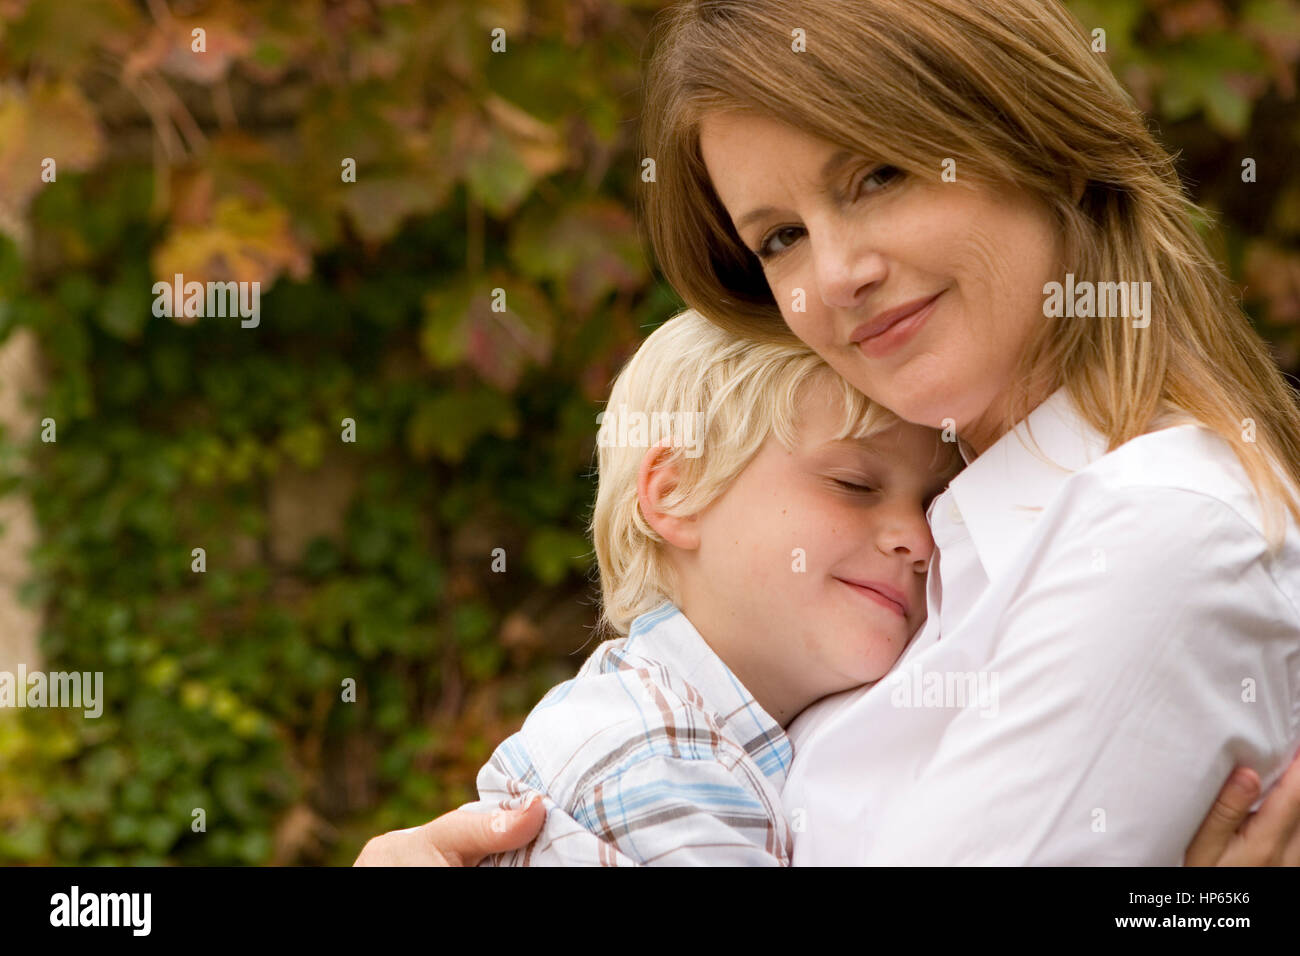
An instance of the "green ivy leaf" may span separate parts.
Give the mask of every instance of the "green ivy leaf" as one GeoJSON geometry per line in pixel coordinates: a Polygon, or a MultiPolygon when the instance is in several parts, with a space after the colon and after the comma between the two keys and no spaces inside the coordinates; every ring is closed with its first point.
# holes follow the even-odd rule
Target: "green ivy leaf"
{"type": "Polygon", "coordinates": [[[591,548],[584,536],[566,529],[545,527],[536,531],[529,540],[526,553],[529,567],[542,583],[549,585],[558,584],[570,571],[583,569],[588,565],[591,548]]]}

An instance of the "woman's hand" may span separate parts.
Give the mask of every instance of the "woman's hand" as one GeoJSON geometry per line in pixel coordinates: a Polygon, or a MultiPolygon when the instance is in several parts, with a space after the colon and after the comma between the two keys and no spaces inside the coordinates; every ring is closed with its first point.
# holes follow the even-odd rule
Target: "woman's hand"
{"type": "Polygon", "coordinates": [[[354,866],[474,866],[485,856],[522,847],[535,838],[545,821],[546,811],[541,799],[533,798],[526,807],[489,814],[460,809],[451,811],[421,826],[382,834],[369,840],[355,861],[354,866]]]}
{"type": "Polygon", "coordinates": [[[1229,778],[1186,852],[1185,866],[1300,866],[1300,753],[1258,811],[1252,815],[1248,810],[1260,793],[1259,775],[1248,768],[1238,768],[1229,778]]]}

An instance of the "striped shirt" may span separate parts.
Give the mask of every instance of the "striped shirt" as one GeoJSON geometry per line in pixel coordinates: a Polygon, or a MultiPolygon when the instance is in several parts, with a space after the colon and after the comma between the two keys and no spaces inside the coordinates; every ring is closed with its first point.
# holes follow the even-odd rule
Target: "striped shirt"
{"type": "Polygon", "coordinates": [[[789,865],[793,839],[782,809],[781,793],[794,752],[780,724],[762,709],[674,604],[666,602],[635,619],[627,637],[602,643],[584,663],[576,677],[553,688],[530,713],[521,730],[499,745],[476,779],[480,800],[465,807],[483,812],[518,806],[534,793],[540,793],[549,813],[539,836],[524,848],[486,858],[479,866],[604,865],[789,865]]]}

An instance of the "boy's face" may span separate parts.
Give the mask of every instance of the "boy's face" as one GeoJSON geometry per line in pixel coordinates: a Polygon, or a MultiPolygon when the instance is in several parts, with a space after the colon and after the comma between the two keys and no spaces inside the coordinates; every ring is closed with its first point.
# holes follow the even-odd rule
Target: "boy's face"
{"type": "Polygon", "coordinates": [[[904,423],[869,439],[832,440],[840,422],[839,401],[824,376],[805,387],[799,411],[799,445],[791,452],[772,436],[727,490],[698,516],[699,545],[682,571],[687,614],[756,697],[783,724],[816,698],[883,677],[926,617],[925,580],[933,543],[925,515],[930,500],[944,489],[947,479],[934,471],[938,437],[931,429],[904,423]]]}

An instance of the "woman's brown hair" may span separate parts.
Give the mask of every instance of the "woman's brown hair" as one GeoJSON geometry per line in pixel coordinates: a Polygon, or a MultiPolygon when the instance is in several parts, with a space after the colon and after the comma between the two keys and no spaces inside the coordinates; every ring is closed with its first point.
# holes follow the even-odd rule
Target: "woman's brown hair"
{"type": "Polygon", "coordinates": [[[938,179],[945,160],[954,160],[962,182],[1009,185],[1030,191],[1053,211],[1061,227],[1066,270],[1085,280],[1151,283],[1150,325],[1092,319],[1046,321],[1026,350],[1005,425],[1008,429],[1030,411],[1031,398],[1065,386],[1085,417],[1115,447],[1162,424],[1195,419],[1231,444],[1263,502],[1265,531],[1274,547],[1282,542],[1281,504],[1300,522],[1300,414],[1296,397],[1238,303],[1235,289],[1196,229],[1205,215],[1185,194],[1170,154],[1152,137],[1142,115],[1070,13],[1054,0],[697,0],[666,10],[650,65],[642,125],[644,156],[654,160],[655,181],[642,184],[642,220],[661,268],[687,304],[723,327],[764,341],[790,338],[757,259],[740,240],[711,185],[698,145],[699,120],[712,111],[754,111],[917,176],[938,179]]]}

